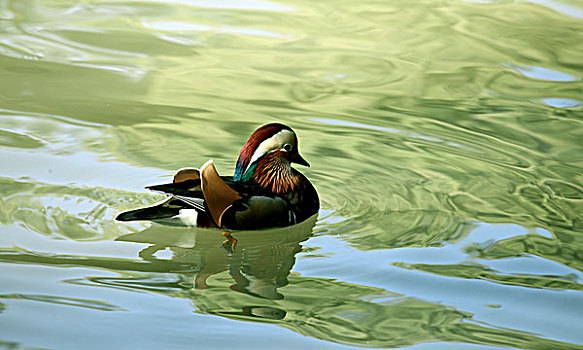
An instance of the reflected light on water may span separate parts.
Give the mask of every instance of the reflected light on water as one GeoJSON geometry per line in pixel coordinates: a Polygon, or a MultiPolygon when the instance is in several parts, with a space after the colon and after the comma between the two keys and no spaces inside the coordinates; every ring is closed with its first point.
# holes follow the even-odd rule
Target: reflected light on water
{"type": "Polygon", "coordinates": [[[569,16],[580,19],[583,19],[583,9],[579,6],[570,3],[566,0],[524,0],[529,2],[539,4],[566,15],[569,16]]]}
{"type": "Polygon", "coordinates": [[[535,79],[562,82],[576,81],[581,79],[581,78],[562,72],[546,68],[533,66],[515,66],[509,65],[509,67],[526,76],[535,79]]]}
{"type": "Polygon", "coordinates": [[[145,28],[167,31],[201,31],[203,32],[208,31],[218,33],[238,34],[271,38],[288,39],[293,37],[292,35],[273,32],[271,31],[252,28],[237,28],[222,26],[211,26],[187,22],[154,22],[150,23],[144,23],[145,28]]]}
{"type": "MultiPolygon", "coordinates": [[[[219,1],[211,0],[172,0],[168,2],[171,3],[196,7],[223,9],[244,10],[267,11],[284,11],[288,12],[297,10],[295,8],[287,5],[283,5],[276,2],[253,0],[217,0],[219,1]]],[[[145,0],[148,2],[161,2],[157,0],[145,0]]],[[[165,1],[162,3],[168,3],[165,1]]]]}
{"type": "Polygon", "coordinates": [[[542,102],[550,106],[560,108],[572,108],[583,107],[583,102],[572,99],[554,98],[546,98],[542,99],[542,102]]]}

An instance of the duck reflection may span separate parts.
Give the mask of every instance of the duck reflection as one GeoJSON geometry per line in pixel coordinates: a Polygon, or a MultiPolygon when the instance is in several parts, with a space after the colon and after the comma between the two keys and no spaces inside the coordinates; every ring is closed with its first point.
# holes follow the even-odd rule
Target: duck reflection
{"type": "Polygon", "coordinates": [[[249,318],[264,319],[279,320],[283,319],[286,315],[285,311],[278,308],[267,306],[244,306],[241,312],[229,312],[215,313],[215,314],[227,317],[249,318]]]}
{"type": "MultiPolygon", "coordinates": [[[[181,283],[183,287],[191,287],[195,289],[205,289],[209,287],[209,278],[227,270],[234,283],[228,287],[234,291],[270,300],[279,300],[284,297],[276,290],[288,284],[288,276],[295,262],[295,255],[301,251],[300,243],[310,237],[317,217],[313,217],[300,224],[288,227],[257,231],[240,231],[233,234],[238,240],[237,247],[233,250],[223,244],[224,238],[219,231],[204,229],[180,229],[158,225],[154,225],[143,231],[119,237],[117,240],[152,244],[138,253],[141,258],[154,264],[168,263],[182,273],[186,280],[181,283]],[[173,254],[169,261],[158,256],[168,251],[173,254]]],[[[282,311],[267,310],[263,307],[245,307],[240,314],[255,317],[283,318],[282,311]]]]}

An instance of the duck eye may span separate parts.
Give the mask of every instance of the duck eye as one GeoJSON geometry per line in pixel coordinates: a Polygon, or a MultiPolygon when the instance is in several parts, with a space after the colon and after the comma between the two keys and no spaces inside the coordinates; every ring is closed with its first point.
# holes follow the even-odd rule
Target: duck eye
{"type": "Polygon", "coordinates": [[[287,144],[287,143],[283,145],[283,149],[288,152],[290,152],[292,150],[292,146],[291,144],[287,144]]]}

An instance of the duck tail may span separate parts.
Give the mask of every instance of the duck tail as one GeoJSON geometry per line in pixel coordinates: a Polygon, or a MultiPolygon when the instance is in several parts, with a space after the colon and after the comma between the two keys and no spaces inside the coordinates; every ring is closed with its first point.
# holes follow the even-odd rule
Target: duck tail
{"type": "Polygon", "coordinates": [[[166,203],[162,203],[152,206],[133,210],[121,213],[116,217],[116,221],[128,221],[149,220],[153,220],[169,218],[179,214],[179,210],[166,205],[166,203]]]}

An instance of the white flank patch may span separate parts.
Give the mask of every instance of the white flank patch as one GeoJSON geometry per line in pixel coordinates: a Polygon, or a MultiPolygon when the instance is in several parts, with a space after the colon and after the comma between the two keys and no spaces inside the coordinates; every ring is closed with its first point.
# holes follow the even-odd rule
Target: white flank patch
{"type": "Polygon", "coordinates": [[[190,226],[195,227],[197,223],[198,212],[194,209],[181,209],[179,212],[178,218],[179,218],[181,222],[187,226],[190,226]]]}

